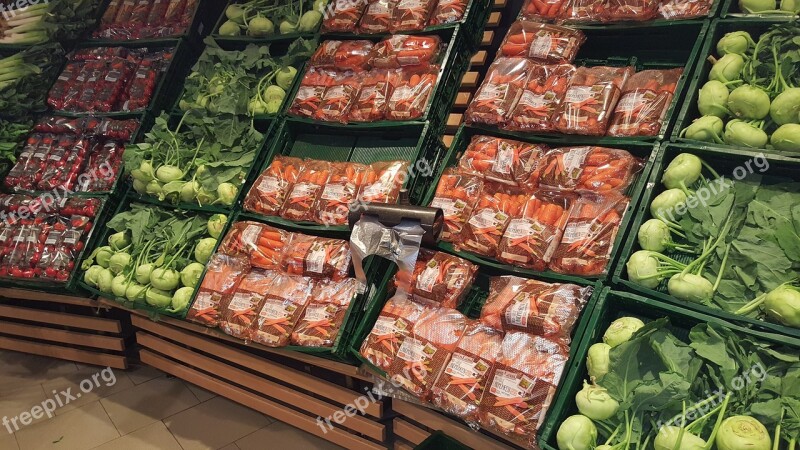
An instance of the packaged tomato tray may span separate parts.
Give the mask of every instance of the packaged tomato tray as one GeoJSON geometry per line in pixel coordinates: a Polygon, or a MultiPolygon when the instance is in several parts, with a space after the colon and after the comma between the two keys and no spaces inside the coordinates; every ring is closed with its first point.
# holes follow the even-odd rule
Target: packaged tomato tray
{"type": "Polygon", "coordinates": [[[0,194],[0,214],[3,220],[0,224],[0,278],[12,279],[18,281],[43,282],[49,284],[64,284],[69,281],[93,228],[96,217],[100,214],[105,201],[99,198],[73,198],[35,197],[19,194],[0,194]]]}
{"type": "Polygon", "coordinates": [[[100,113],[119,112],[131,112],[143,110],[149,105],[161,77],[166,70],[172,58],[174,49],[150,50],[146,48],[131,49],[120,47],[77,48],[69,57],[68,63],[50,90],[47,102],[49,106],[55,110],[75,112],[96,112],[100,113]]]}
{"type": "Polygon", "coordinates": [[[95,38],[117,40],[130,40],[150,38],[161,38],[185,34],[191,24],[201,0],[110,0],[101,20],[98,28],[91,36],[95,38]]]}
{"type": "Polygon", "coordinates": [[[123,120],[90,117],[72,118],[49,116],[41,119],[33,128],[33,132],[26,141],[15,163],[3,181],[3,189],[14,192],[28,192],[62,190],[68,192],[81,192],[100,193],[112,191],[121,169],[125,143],[131,140],[139,126],[139,121],[135,119],[123,120]]]}
{"type": "Polygon", "coordinates": [[[322,25],[322,32],[373,33],[393,33],[422,30],[427,27],[452,23],[462,20],[470,0],[366,0],[362,1],[342,0],[331,0],[322,25]]]}

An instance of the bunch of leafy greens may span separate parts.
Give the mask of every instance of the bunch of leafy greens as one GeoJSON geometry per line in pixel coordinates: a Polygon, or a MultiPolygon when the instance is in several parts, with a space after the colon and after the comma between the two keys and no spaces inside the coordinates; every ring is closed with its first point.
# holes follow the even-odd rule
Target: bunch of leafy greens
{"type": "Polygon", "coordinates": [[[17,6],[20,2],[10,6],[6,1],[7,13],[0,16],[0,44],[30,45],[75,39],[90,27],[95,25],[99,6],[101,2],[97,0],[48,0],[40,2],[23,2],[28,5],[21,8],[17,6]]]}
{"type": "MultiPolygon", "coordinates": [[[[16,161],[16,153],[31,130],[31,121],[24,122],[8,121],[0,119],[0,167],[8,166],[16,161]]],[[[0,174],[6,170],[0,169],[0,174]]]]}
{"type": "Polygon", "coordinates": [[[159,117],[143,143],[129,145],[124,153],[125,169],[133,179],[133,187],[140,194],[149,195],[170,203],[196,203],[200,205],[220,204],[230,207],[236,200],[240,189],[264,140],[264,135],[256,130],[251,121],[244,121],[232,114],[212,117],[201,116],[197,111],[188,111],[176,126],[171,127],[166,113],[159,117]]]}
{"type": "Polygon", "coordinates": [[[50,44],[33,46],[13,55],[0,59],[0,104],[0,115],[12,118],[22,117],[45,109],[45,101],[49,88],[58,76],[64,61],[64,51],[59,44],[50,44]]]}
{"type": "Polygon", "coordinates": [[[746,60],[742,75],[745,82],[749,84],[760,88],[769,93],[772,97],[792,87],[800,87],[800,26],[795,22],[786,22],[788,23],[773,25],[767,32],[762,34],[756,43],[752,57],[746,60]]]}

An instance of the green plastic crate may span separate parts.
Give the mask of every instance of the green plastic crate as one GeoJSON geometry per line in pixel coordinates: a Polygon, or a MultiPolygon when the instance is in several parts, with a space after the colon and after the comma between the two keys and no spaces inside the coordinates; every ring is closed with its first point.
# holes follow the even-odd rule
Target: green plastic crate
{"type": "MultiPolygon", "coordinates": [[[[436,134],[441,134],[444,130],[448,116],[461,84],[461,80],[469,66],[471,55],[467,46],[467,40],[462,36],[463,30],[457,25],[432,31],[424,34],[439,36],[446,47],[440,56],[438,63],[441,65],[438,78],[422,116],[417,119],[405,121],[387,120],[366,123],[354,122],[343,124],[336,122],[322,122],[307,118],[293,117],[294,121],[318,124],[325,124],[349,130],[356,129],[384,130],[414,124],[430,122],[436,134]]],[[[324,36],[325,40],[347,40],[364,39],[376,42],[381,40],[386,36],[376,35],[361,35],[331,34],[324,36]]]]}
{"type": "MultiPolygon", "coordinates": [[[[640,250],[636,233],[644,221],[651,218],[649,206],[653,198],[665,190],[660,181],[666,167],[673,158],[681,153],[691,153],[703,159],[721,175],[731,178],[732,170],[760,154],[756,151],[738,150],[734,151],[724,150],[709,146],[692,145],[676,143],[669,143],[662,146],[647,183],[648,187],[643,194],[630,230],[621,249],[619,259],[613,273],[613,283],[625,289],[681,307],[708,315],[720,317],[728,321],[759,329],[800,338],[800,329],[785,326],[756,319],[751,319],[718,309],[705,306],[698,303],[680,301],[668,294],[666,279],[655,289],[649,289],[628,280],[625,265],[633,252],[640,250]]],[[[781,176],[797,180],[800,160],[784,157],[761,154],[769,161],[769,169],[765,174],[769,176],[781,176]]],[[[685,262],[690,262],[693,258],[678,252],[670,252],[666,255],[685,262]]],[[[755,174],[759,174],[759,169],[752,165],[755,174]]]]}
{"type": "Polygon", "coordinates": [[[774,20],[777,18],[784,18],[790,21],[793,17],[796,18],[799,16],[789,13],[783,14],[770,13],[752,14],[744,12],[739,8],[739,0],[725,0],[720,9],[719,17],[725,19],[730,19],[734,18],[754,20],[774,20]]]}
{"type": "Polygon", "coordinates": [[[413,448],[416,450],[470,450],[471,448],[448,436],[440,431],[436,431],[418,445],[413,448]]]}
{"type": "MultiPolygon", "coordinates": [[[[698,60],[687,92],[685,96],[681,110],[671,136],[671,141],[705,145],[722,149],[726,151],[739,148],[744,150],[748,148],[721,144],[709,144],[705,142],[690,139],[680,136],[681,130],[689,126],[693,121],[701,116],[697,107],[697,103],[700,88],[706,83],[712,64],[705,59],[710,55],[716,55],[716,43],[726,33],[736,31],[746,31],[750,33],[754,40],[758,41],[760,35],[768,30],[770,26],[775,24],[786,23],[787,19],[716,19],[712,23],[706,35],[705,42],[699,53],[698,60]]],[[[798,153],[782,152],[772,149],[759,149],[767,153],[789,156],[798,156],[798,153]]]]}
{"type": "MultiPolygon", "coordinates": [[[[229,5],[243,3],[239,0],[230,0],[216,17],[217,19],[211,34],[221,45],[229,44],[234,45],[245,45],[251,43],[259,44],[286,41],[291,41],[301,37],[307,39],[313,38],[319,34],[319,25],[313,32],[295,32],[283,34],[279,33],[279,23],[274,23],[275,28],[275,32],[270,35],[262,37],[254,37],[245,35],[235,36],[224,36],[219,34],[219,29],[222,24],[228,20],[225,14],[225,10],[229,5]]],[[[304,0],[304,12],[312,9],[314,0],[304,0]]]]}
{"type": "MultiPolygon", "coordinates": [[[[456,251],[451,243],[441,241],[438,245],[438,249],[462,257],[498,274],[511,274],[530,277],[539,277],[548,281],[576,283],[584,285],[591,284],[597,280],[603,280],[610,276],[611,269],[623,243],[625,234],[634,218],[634,212],[641,196],[646,186],[646,182],[656,158],[658,148],[658,144],[631,141],[624,144],[615,144],[610,146],[628,151],[633,155],[642,159],[645,164],[642,170],[631,184],[626,193],[630,198],[630,203],[622,220],[611,251],[608,266],[608,273],[597,276],[581,276],[562,274],[550,271],[542,272],[522,268],[507,264],[473,253],[456,251]]],[[[423,203],[428,206],[433,199],[444,168],[457,165],[459,157],[468,146],[473,136],[483,135],[509,138],[496,132],[462,125],[459,129],[450,147],[447,159],[443,161],[437,174],[436,182],[432,183],[423,203]]],[[[571,145],[552,139],[531,136],[524,138],[514,136],[512,138],[528,142],[543,143],[548,144],[552,147],[571,145]]]]}
{"type": "Polygon", "coordinates": [[[654,320],[669,316],[672,331],[680,336],[686,336],[690,328],[701,323],[716,323],[742,334],[770,342],[800,348],[800,340],[788,338],[772,334],[753,331],[731,324],[719,318],[688,310],[684,308],[667,304],[637,295],[612,290],[605,287],[587,323],[584,335],[573,358],[569,362],[568,371],[563,378],[548,412],[544,423],[539,432],[539,447],[543,450],[557,450],[556,435],[559,426],[569,416],[578,413],[574,398],[577,392],[582,389],[583,380],[588,379],[585,364],[588,349],[593,343],[600,342],[603,334],[610,323],[617,318],[625,316],[636,316],[646,320],[654,320]]]}
{"type": "MultiPolygon", "coordinates": [[[[330,161],[349,161],[367,164],[379,161],[398,160],[406,160],[411,162],[411,167],[422,167],[420,161],[438,162],[444,153],[444,147],[428,123],[414,124],[386,129],[379,136],[365,128],[343,130],[342,128],[325,124],[312,124],[294,119],[286,119],[275,133],[272,146],[252,180],[242,191],[249,191],[259,174],[263,172],[277,155],[282,155],[330,161]]],[[[341,237],[349,236],[349,228],[345,226],[327,226],[309,222],[293,222],[277,216],[267,216],[245,211],[243,217],[249,218],[281,226],[295,230],[341,237]]],[[[411,173],[405,186],[409,193],[411,203],[418,205],[430,185],[433,177],[411,173]]]]}
{"type": "Polygon", "coordinates": [[[591,27],[582,28],[587,38],[578,53],[574,65],[579,66],[634,66],[637,71],[683,67],[684,71],[677,83],[675,94],[669,107],[658,135],[627,137],[569,135],[557,133],[537,132],[521,132],[501,130],[495,127],[476,123],[475,127],[493,131],[506,136],[523,140],[530,140],[532,135],[563,144],[576,144],[581,143],[611,146],[640,141],[652,142],[663,139],[668,136],[678,115],[679,106],[688,85],[697,59],[697,55],[701,50],[709,25],[708,21],[698,20],[688,21],[669,21],[649,23],[591,27]],[[670,46],[665,46],[664,42],[669,42],[670,46]]]}

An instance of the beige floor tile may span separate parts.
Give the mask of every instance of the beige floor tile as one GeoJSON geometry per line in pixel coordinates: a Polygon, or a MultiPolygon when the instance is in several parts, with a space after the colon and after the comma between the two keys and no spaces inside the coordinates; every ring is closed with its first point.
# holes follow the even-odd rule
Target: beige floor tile
{"type": "Polygon", "coordinates": [[[0,428],[0,449],[7,450],[19,450],[16,439],[15,435],[7,433],[7,430],[0,428]]]}
{"type": "Polygon", "coordinates": [[[217,450],[240,450],[238,446],[234,443],[232,443],[221,448],[217,450]]]}
{"type": "Polygon", "coordinates": [[[269,423],[265,416],[257,412],[221,397],[217,397],[199,405],[168,418],[163,421],[185,450],[217,449],[244,437],[256,431],[269,423]]]}
{"type": "Polygon", "coordinates": [[[160,371],[149,366],[139,365],[137,366],[132,366],[126,373],[133,383],[138,385],[159,377],[166,375],[160,371]]]}
{"type": "Polygon", "coordinates": [[[119,431],[124,435],[137,430],[152,423],[185,410],[199,403],[197,399],[188,389],[181,380],[173,378],[159,377],[134,387],[104,398],[101,402],[119,431]]]}
{"type": "Polygon", "coordinates": [[[324,450],[342,450],[344,448],[317,437],[304,431],[278,421],[253,433],[235,442],[241,450],[261,450],[265,448],[264,443],[269,442],[269,448],[285,450],[303,450],[307,449],[324,450]]]}
{"type": "Polygon", "coordinates": [[[197,397],[200,402],[204,402],[217,397],[217,395],[200,387],[186,381],[185,383],[188,389],[197,397]]]}
{"type": "Polygon", "coordinates": [[[73,362],[8,351],[0,351],[0,396],[27,386],[37,385],[59,376],[77,372],[77,367],[73,362]]]}
{"type": "Polygon", "coordinates": [[[56,410],[56,415],[63,414],[79,407],[131,388],[135,386],[123,370],[113,370],[109,372],[104,372],[105,368],[93,366],[82,367],[74,374],[60,376],[42,384],[45,393],[52,398],[69,389],[76,398],[63,407],[56,410]],[[87,392],[83,392],[81,387],[88,389],[92,388],[87,392]]]}
{"type": "Polygon", "coordinates": [[[99,401],[95,402],[65,414],[23,429],[16,434],[20,450],[43,450],[47,449],[66,450],[84,450],[92,448],[117,438],[120,436],[99,401]]]}
{"type": "Polygon", "coordinates": [[[162,421],[158,421],[132,433],[113,440],[93,449],[95,450],[182,450],[180,445],[167,428],[162,421]]]}
{"type": "MultiPolygon", "coordinates": [[[[42,403],[47,397],[40,384],[31,386],[20,387],[16,390],[5,393],[0,395],[0,418],[7,417],[10,419],[18,417],[22,412],[30,412],[31,408],[42,403]]],[[[27,426],[47,419],[46,415],[36,419],[29,419],[32,421],[27,426]]],[[[22,424],[18,422],[16,428],[23,428],[22,424]]],[[[14,427],[13,422],[10,426],[14,427]]]]}

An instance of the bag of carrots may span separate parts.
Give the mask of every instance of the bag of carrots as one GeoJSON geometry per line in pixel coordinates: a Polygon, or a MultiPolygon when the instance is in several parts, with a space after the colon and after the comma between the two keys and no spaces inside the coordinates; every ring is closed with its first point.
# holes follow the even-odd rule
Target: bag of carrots
{"type": "Polygon", "coordinates": [[[538,160],[547,152],[548,146],[541,144],[532,144],[489,136],[476,135],[472,137],[469,145],[459,160],[459,168],[481,174],[485,179],[523,188],[535,188],[539,182],[538,160]]]}
{"type": "Polygon", "coordinates": [[[606,268],[622,218],[629,204],[629,198],[616,194],[610,194],[606,195],[585,193],[576,203],[572,210],[560,242],[549,265],[551,270],[561,273],[579,275],[599,275],[605,272],[606,268]]]}
{"type": "Polygon", "coordinates": [[[332,9],[330,5],[325,9],[326,13],[322,26],[322,31],[329,32],[352,32],[358,24],[366,5],[365,1],[339,0],[331,0],[332,9]]]}
{"type": "Polygon", "coordinates": [[[528,78],[534,65],[526,58],[517,58],[499,57],[492,63],[485,78],[465,112],[466,123],[481,123],[491,125],[499,125],[508,121],[510,116],[523,92],[528,78]]]}
{"type": "Polygon", "coordinates": [[[374,122],[386,119],[387,103],[393,91],[394,87],[398,84],[401,74],[399,70],[377,69],[373,69],[363,75],[360,88],[355,100],[350,109],[348,116],[349,120],[355,122],[374,122]]]}
{"type": "Polygon", "coordinates": [[[370,41],[366,40],[345,40],[337,48],[334,54],[334,65],[337,70],[349,70],[358,71],[368,69],[368,65],[370,53],[374,44],[370,41]]]}
{"type": "Polygon", "coordinates": [[[501,127],[509,130],[531,132],[548,132],[553,131],[552,118],[557,108],[560,104],[566,92],[570,79],[577,69],[571,64],[561,64],[559,65],[540,65],[534,66],[523,93],[511,115],[511,119],[501,127]]]}
{"type": "Polygon", "coordinates": [[[507,332],[501,344],[501,350],[487,383],[488,388],[484,395],[479,407],[479,416],[481,425],[498,433],[513,442],[525,448],[537,449],[537,432],[543,422],[568,359],[568,349],[558,342],[523,332],[507,332]]]}
{"type": "Polygon", "coordinates": [[[422,305],[410,300],[406,295],[395,295],[387,301],[370,333],[360,347],[360,354],[374,366],[386,372],[394,360],[401,344],[410,333],[413,326],[425,309],[422,305]]]}
{"type": "Polygon", "coordinates": [[[326,89],[334,84],[337,76],[336,72],[331,71],[314,67],[310,67],[305,74],[298,89],[297,93],[288,111],[291,115],[310,118],[314,116],[319,107],[326,89]]]}
{"type": "Polygon", "coordinates": [[[327,161],[313,160],[305,161],[296,181],[292,186],[287,195],[283,205],[280,211],[280,216],[288,220],[295,221],[303,221],[310,222],[314,221],[316,214],[314,207],[331,173],[331,163],[327,161]]]}
{"type": "Polygon", "coordinates": [[[370,165],[364,178],[364,183],[358,195],[359,201],[366,202],[393,204],[398,203],[400,192],[408,176],[409,161],[380,161],[370,165]]]}
{"type": "Polygon", "coordinates": [[[394,34],[399,32],[421,30],[425,28],[436,0],[397,0],[393,12],[392,21],[390,27],[390,31],[394,34]]]}
{"type": "MultiPolygon", "coordinates": [[[[461,258],[441,252],[421,249],[416,263],[411,282],[413,300],[447,308],[457,308],[469,290],[475,278],[477,271],[477,266],[461,258]]],[[[395,286],[399,285],[403,272],[398,272],[395,276],[395,286]]]]}
{"type": "Polygon", "coordinates": [[[387,106],[387,120],[414,120],[422,117],[425,113],[438,78],[440,66],[435,65],[411,69],[407,67],[402,72],[401,77],[391,94],[387,106]]]}
{"type": "Polygon", "coordinates": [[[356,101],[363,72],[356,73],[347,71],[339,73],[334,80],[334,84],[327,87],[317,108],[313,116],[315,120],[346,123],[351,106],[356,101]]]}
{"type": "Polygon", "coordinates": [[[439,0],[432,12],[429,21],[429,25],[433,26],[452,23],[460,21],[464,15],[469,2],[468,0],[439,0]]]}
{"type": "Polygon", "coordinates": [[[528,199],[522,212],[522,216],[511,220],[502,237],[498,251],[498,260],[510,264],[539,271],[545,271],[552,255],[561,238],[575,196],[570,193],[546,191],[537,191],[528,199]]]}
{"type": "Polygon", "coordinates": [[[350,278],[340,281],[319,280],[311,293],[311,299],[297,324],[291,337],[292,344],[309,347],[332,347],[336,341],[351,302],[357,293],[358,283],[355,279],[350,278]]]}
{"type": "Polygon", "coordinates": [[[521,20],[512,24],[500,48],[500,55],[507,57],[524,57],[540,63],[551,64],[569,63],[573,61],[586,38],[582,31],[572,28],[556,25],[521,20]]]}
{"type": "Polygon", "coordinates": [[[708,15],[713,1],[709,0],[664,0],[659,5],[658,10],[659,16],[667,20],[684,19],[703,17],[708,15]]]}
{"type": "Polygon", "coordinates": [[[406,337],[400,346],[394,359],[386,372],[393,382],[400,385],[412,394],[423,400],[428,399],[434,383],[448,362],[466,327],[467,318],[457,310],[449,308],[426,308],[420,317],[413,325],[410,336],[406,337]]]}
{"type": "Polygon", "coordinates": [[[554,149],[546,155],[542,163],[540,182],[543,187],[572,190],[582,190],[595,192],[624,191],[633,179],[633,174],[641,168],[641,162],[625,150],[591,146],[581,146],[579,147],[567,147],[554,149]]]}
{"type": "Polygon", "coordinates": [[[396,0],[369,0],[369,1],[359,23],[359,31],[364,34],[379,33],[387,33],[390,29],[393,11],[396,0]]]}
{"type": "Polygon", "coordinates": [[[437,36],[393,35],[379,42],[372,48],[372,52],[370,56],[370,63],[373,67],[394,69],[406,66],[417,66],[430,64],[437,59],[441,46],[441,39],[437,36]]]}
{"type": "Polygon", "coordinates": [[[617,22],[624,21],[648,21],[655,18],[658,14],[659,0],[608,0],[608,10],[605,15],[607,21],[617,22]]]}
{"type": "Polygon", "coordinates": [[[478,201],[479,196],[483,189],[484,183],[482,176],[478,174],[451,167],[446,169],[441,177],[434,198],[429,206],[442,209],[444,214],[444,227],[442,233],[442,239],[451,243],[461,232],[478,201]]]}
{"type": "Polygon", "coordinates": [[[244,208],[248,211],[272,216],[278,214],[285,200],[287,194],[297,180],[298,174],[302,169],[303,163],[301,159],[279,155],[275,157],[270,165],[258,178],[244,200],[244,208]]]}
{"type": "Polygon", "coordinates": [[[576,134],[598,136],[605,135],[609,121],[619,98],[623,86],[634,70],[632,67],[616,67],[599,66],[595,67],[582,67],[578,68],[554,117],[554,126],[560,132],[567,134],[576,134]]]}
{"type": "Polygon", "coordinates": [[[280,266],[285,245],[289,240],[292,234],[286,231],[251,221],[243,221],[233,224],[220,245],[219,252],[229,255],[240,255],[248,257],[252,266],[267,270],[278,270],[280,266]]]}
{"type": "Polygon", "coordinates": [[[620,99],[614,111],[608,132],[608,136],[656,136],[661,129],[665,117],[673,98],[678,81],[683,71],[682,67],[668,70],[646,70],[632,75],[626,82],[620,99]]]}
{"type": "Polygon", "coordinates": [[[254,269],[243,278],[233,294],[228,300],[223,302],[220,308],[222,317],[219,324],[220,329],[227,334],[240,339],[250,340],[253,326],[257,315],[263,305],[264,296],[274,280],[281,273],[274,271],[266,271],[258,269],[254,269]]]}
{"type": "Polygon", "coordinates": [[[282,274],[278,274],[273,280],[265,294],[263,302],[253,329],[252,338],[254,342],[271,347],[283,347],[289,343],[291,334],[311,297],[311,293],[314,287],[314,281],[309,278],[282,274]]]}
{"type": "Polygon", "coordinates": [[[562,9],[559,21],[569,23],[577,23],[608,22],[607,12],[609,7],[608,0],[570,0],[566,6],[562,9]]]}
{"type": "Polygon", "coordinates": [[[310,67],[313,67],[319,69],[336,69],[335,60],[335,56],[338,49],[342,44],[344,42],[340,40],[325,40],[319,44],[319,46],[310,59],[308,63],[310,67]]]}
{"type": "Polygon", "coordinates": [[[520,18],[530,21],[554,21],[560,17],[564,8],[567,7],[571,0],[526,0],[520,12],[520,18]]]}
{"type": "Polygon", "coordinates": [[[333,162],[331,166],[331,174],[321,192],[315,208],[315,221],[321,224],[330,226],[347,224],[351,204],[355,199],[363,183],[368,167],[362,164],[355,163],[333,162]]]}
{"type": "Polygon", "coordinates": [[[478,203],[460,236],[460,240],[455,244],[459,252],[463,250],[490,257],[495,257],[497,253],[502,236],[511,219],[520,215],[527,200],[528,196],[498,185],[494,185],[487,183],[478,203]]]}
{"type": "Polygon", "coordinates": [[[246,255],[231,255],[219,252],[212,256],[208,263],[206,273],[199,288],[195,299],[187,314],[186,319],[212,328],[218,326],[220,318],[220,306],[223,301],[232,294],[241,280],[251,268],[246,255]]]}
{"type": "Polygon", "coordinates": [[[316,278],[326,278],[338,281],[347,278],[351,259],[350,249],[348,241],[336,239],[318,237],[295,233],[289,242],[280,267],[288,274],[316,278]]]}
{"type": "Polygon", "coordinates": [[[487,386],[486,382],[491,369],[500,353],[503,336],[503,332],[485,325],[478,321],[468,320],[464,333],[444,370],[436,381],[432,391],[432,403],[446,412],[462,418],[471,423],[478,422],[477,411],[487,386]]]}

